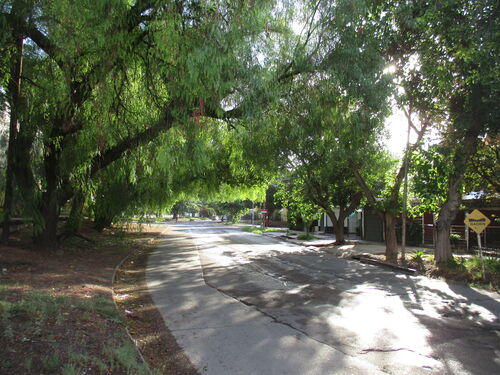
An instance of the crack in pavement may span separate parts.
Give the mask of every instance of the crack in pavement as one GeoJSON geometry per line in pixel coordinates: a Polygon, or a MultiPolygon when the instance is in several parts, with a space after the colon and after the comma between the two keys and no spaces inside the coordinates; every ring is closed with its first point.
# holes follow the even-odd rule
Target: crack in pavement
{"type": "Polygon", "coordinates": [[[370,348],[364,349],[358,353],[363,355],[366,354],[373,352],[388,353],[393,352],[406,351],[411,352],[423,357],[429,358],[434,360],[438,360],[438,357],[436,356],[423,354],[417,351],[407,348],[402,347],[402,348],[383,349],[375,348],[370,348]]]}
{"type": "Polygon", "coordinates": [[[327,346],[349,357],[356,358],[356,357],[324,341],[318,339],[312,336],[305,331],[301,329],[294,326],[290,323],[284,322],[253,304],[247,301],[243,300],[228,293],[211,283],[207,278],[203,264],[201,258],[200,249],[197,244],[193,241],[194,244],[197,250],[203,277],[205,284],[210,287],[216,290],[220,293],[233,299],[245,305],[253,308],[265,316],[271,319],[274,323],[283,325],[289,327],[295,331],[300,333],[312,340],[319,343],[327,346]]]}
{"type": "Polygon", "coordinates": [[[291,323],[284,322],[279,320],[279,319],[258,307],[258,306],[227,293],[213,284],[206,280],[205,275],[203,271],[203,265],[202,267],[203,277],[206,285],[231,298],[245,305],[253,308],[265,316],[271,319],[274,323],[283,325],[288,327],[300,333],[314,341],[327,346],[348,356],[355,358],[355,357],[340,349],[324,341],[318,339],[310,335],[305,331],[301,329],[296,327],[291,323]]]}

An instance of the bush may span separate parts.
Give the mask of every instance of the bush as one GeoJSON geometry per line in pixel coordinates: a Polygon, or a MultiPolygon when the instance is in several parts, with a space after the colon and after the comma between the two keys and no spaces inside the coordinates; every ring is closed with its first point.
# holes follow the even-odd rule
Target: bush
{"type": "Polygon", "coordinates": [[[452,233],[449,236],[451,244],[453,248],[457,248],[459,244],[462,239],[460,235],[452,233]]]}
{"type": "Polygon", "coordinates": [[[296,237],[300,240],[309,240],[316,239],[316,237],[310,234],[300,234],[300,235],[296,237]]]}
{"type": "MultiPolygon", "coordinates": [[[[494,258],[489,258],[483,257],[484,265],[486,273],[496,274],[500,274],[500,259],[494,258]]],[[[479,256],[475,256],[465,261],[465,266],[469,272],[473,273],[476,272],[482,272],[481,265],[481,261],[479,256]]]]}
{"type": "Polygon", "coordinates": [[[422,261],[426,253],[422,250],[419,250],[411,254],[411,258],[417,261],[422,261]]]}
{"type": "Polygon", "coordinates": [[[258,234],[262,234],[263,232],[263,230],[261,228],[253,226],[249,226],[251,227],[245,227],[241,229],[244,231],[258,234]]]}

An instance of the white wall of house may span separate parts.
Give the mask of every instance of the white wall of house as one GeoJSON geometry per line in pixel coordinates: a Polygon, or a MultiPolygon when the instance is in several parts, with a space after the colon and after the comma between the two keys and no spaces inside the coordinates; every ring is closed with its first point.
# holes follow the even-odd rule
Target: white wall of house
{"type": "MultiPolygon", "coordinates": [[[[348,227],[348,233],[357,233],[357,228],[360,227],[361,223],[361,211],[359,212],[355,212],[349,217],[344,220],[344,227],[348,227]]],[[[333,227],[332,221],[330,219],[327,214],[323,214],[322,222],[323,226],[323,228],[329,227],[333,227]]],[[[339,211],[340,210],[336,209],[334,211],[338,218],[339,211]]]]}

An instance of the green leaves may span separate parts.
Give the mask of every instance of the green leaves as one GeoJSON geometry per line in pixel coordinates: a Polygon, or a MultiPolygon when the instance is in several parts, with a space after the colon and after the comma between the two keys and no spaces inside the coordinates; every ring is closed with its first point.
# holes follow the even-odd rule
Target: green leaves
{"type": "Polygon", "coordinates": [[[308,199],[303,190],[305,184],[300,180],[295,178],[292,180],[281,181],[278,185],[278,190],[274,196],[275,200],[290,211],[288,218],[291,224],[296,225],[297,216],[302,219],[303,222],[309,224],[314,220],[318,220],[321,214],[322,210],[320,207],[314,204],[308,199]]]}
{"type": "Polygon", "coordinates": [[[414,215],[422,214],[426,212],[436,212],[442,204],[447,199],[448,187],[448,177],[453,174],[454,165],[450,162],[453,156],[451,150],[439,145],[429,147],[427,150],[421,150],[414,153],[411,157],[411,164],[412,184],[414,193],[419,203],[415,206],[411,210],[414,215]]]}

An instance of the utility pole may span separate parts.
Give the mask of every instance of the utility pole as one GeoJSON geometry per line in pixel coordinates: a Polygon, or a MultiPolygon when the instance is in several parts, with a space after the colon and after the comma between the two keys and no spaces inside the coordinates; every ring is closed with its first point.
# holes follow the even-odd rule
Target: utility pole
{"type": "MultiPolygon", "coordinates": [[[[404,163],[405,163],[404,168],[404,180],[403,203],[402,221],[401,258],[404,264],[406,261],[406,221],[407,211],[406,206],[407,208],[408,190],[408,176],[409,156],[408,154],[410,137],[411,125],[411,120],[412,119],[408,118],[408,124],[406,146],[405,150],[404,163]]],[[[411,109],[408,115],[411,116],[411,109]]]]}

